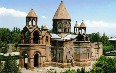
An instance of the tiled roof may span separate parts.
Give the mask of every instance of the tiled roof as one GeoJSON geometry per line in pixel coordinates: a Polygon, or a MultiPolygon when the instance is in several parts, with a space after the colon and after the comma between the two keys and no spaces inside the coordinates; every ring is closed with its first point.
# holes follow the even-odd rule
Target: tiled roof
{"type": "Polygon", "coordinates": [[[57,35],[60,36],[62,38],[66,37],[68,34],[62,33],[57,35]]]}
{"type": "Polygon", "coordinates": [[[76,38],[78,35],[70,34],[68,35],[67,36],[62,39],[64,39],[68,40],[76,38]]]}
{"type": "Polygon", "coordinates": [[[61,37],[60,37],[56,34],[51,33],[51,38],[57,39],[61,39],[61,37]]]}
{"type": "Polygon", "coordinates": [[[53,38],[59,40],[57,41],[61,41],[70,40],[75,38],[79,35],[70,34],[68,34],[64,37],[61,37],[57,34],[55,34],[51,33],[52,38],[51,36],[52,40],[53,38]]]}
{"type": "Polygon", "coordinates": [[[67,11],[63,2],[62,0],[53,18],[54,19],[71,19],[68,12],[67,11]]]}
{"type": "Polygon", "coordinates": [[[27,17],[37,17],[37,16],[33,9],[31,9],[28,14],[27,17]]]}
{"type": "Polygon", "coordinates": [[[81,27],[86,27],[83,21],[82,22],[80,26],[81,27]]]}

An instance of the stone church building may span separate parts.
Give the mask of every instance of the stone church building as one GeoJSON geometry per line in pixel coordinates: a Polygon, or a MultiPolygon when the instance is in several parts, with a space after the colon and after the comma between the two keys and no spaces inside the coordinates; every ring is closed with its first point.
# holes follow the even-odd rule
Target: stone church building
{"type": "Polygon", "coordinates": [[[100,56],[102,55],[102,44],[100,43],[91,43],[89,39],[88,35],[86,32],[86,26],[84,23],[84,21],[82,21],[80,25],[76,22],[75,26],[74,27],[74,33],[71,33],[71,18],[62,0],[58,8],[53,17],[53,26],[52,33],[48,32],[48,28],[45,26],[44,25],[41,29],[37,24],[38,18],[36,14],[33,9],[31,9],[26,17],[26,24],[21,33],[21,44],[19,44],[20,50],[20,61],[19,65],[23,68],[25,67],[26,68],[43,67],[48,66],[63,67],[80,66],[88,66],[90,65],[92,60],[96,59],[100,56]]]}

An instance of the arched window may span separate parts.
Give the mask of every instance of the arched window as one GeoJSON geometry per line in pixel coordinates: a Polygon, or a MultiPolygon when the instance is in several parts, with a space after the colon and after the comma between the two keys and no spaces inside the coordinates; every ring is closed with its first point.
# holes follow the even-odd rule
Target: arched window
{"type": "Polygon", "coordinates": [[[46,42],[48,42],[49,38],[48,40],[48,36],[46,36],[46,42]]]}
{"type": "Polygon", "coordinates": [[[36,30],[33,34],[33,42],[34,44],[38,44],[39,40],[40,40],[39,35],[39,34],[36,30]]]}
{"type": "Polygon", "coordinates": [[[65,27],[64,32],[66,32],[66,28],[65,27]]]}
{"type": "Polygon", "coordinates": [[[62,32],[62,29],[60,28],[59,27],[58,32],[62,32]]]}
{"type": "Polygon", "coordinates": [[[70,32],[70,29],[68,27],[68,32],[70,32]]]}
{"type": "Polygon", "coordinates": [[[28,30],[26,33],[25,31],[24,38],[24,43],[27,44],[30,42],[30,34],[28,30]]]}
{"type": "Polygon", "coordinates": [[[88,60],[89,58],[89,52],[88,54],[88,60]]]}
{"type": "Polygon", "coordinates": [[[35,25],[35,20],[33,20],[33,24],[31,25],[35,25]]]}
{"type": "Polygon", "coordinates": [[[31,21],[29,21],[29,25],[31,25],[31,21]]]}

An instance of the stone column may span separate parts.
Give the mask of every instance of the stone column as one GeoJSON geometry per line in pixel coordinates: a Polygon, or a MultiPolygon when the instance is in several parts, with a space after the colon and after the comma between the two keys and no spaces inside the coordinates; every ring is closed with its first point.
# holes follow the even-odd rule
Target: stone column
{"type": "Polygon", "coordinates": [[[29,58],[29,66],[31,69],[34,68],[34,58],[29,58]]]}
{"type": "Polygon", "coordinates": [[[33,33],[31,33],[30,36],[31,36],[30,40],[30,44],[33,44],[33,33]]]}
{"type": "Polygon", "coordinates": [[[66,63],[66,56],[65,51],[65,47],[63,47],[63,63],[66,63]]]}
{"type": "Polygon", "coordinates": [[[24,34],[21,34],[21,38],[22,36],[21,40],[21,44],[24,44],[24,34]]]}
{"type": "Polygon", "coordinates": [[[23,68],[22,67],[22,57],[20,57],[19,62],[19,67],[23,68]]]}
{"type": "Polygon", "coordinates": [[[82,33],[82,28],[81,30],[81,35],[82,33]]]}
{"type": "Polygon", "coordinates": [[[48,37],[48,42],[50,46],[50,37],[48,37]]]}
{"type": "Polygon", "coordinates": [[[31,25],[33,25],[33,18],[31,18],[31,25]]]}
{"type": "Polygon", "coordinates": [[[24,58],[21,58],[21,68],[24,68],[24,58]]]}
{"type": "Polygon", "coordinates": [[[85,27],[84,32],[86,35],[86,29],[85,27]]]}
{"type": "Polygon", "coordinates": [[[31,69],[34,68],[34,57],[33,59],[34,50],[31,50],[27,53],[29,53],[29,57],[28,60],[29,66],[31,69]]]}

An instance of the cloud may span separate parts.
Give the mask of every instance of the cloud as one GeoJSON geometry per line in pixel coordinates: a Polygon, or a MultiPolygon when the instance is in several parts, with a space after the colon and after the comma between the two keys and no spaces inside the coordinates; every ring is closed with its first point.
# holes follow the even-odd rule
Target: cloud
{"type": "Polygon", "coordinates": [[[116,27],[116,22],[111,22],[99,21],[94,20],[90,21],[91,20],[85,20],[84,22],[87,27],[95,27],[102,28],[100,27],[108,28],[112,28],[116,27]]]}
{"type": "MultiPolygon", "coordinates": [[[[112,36],[116,36],[115,34],[116,34],[115,30],[116,32],[116,22],[100,21],[96,20],[84,20],[84,22],[87,28],[87,34],[91,33],[100,32],[100,34],[106,33],[107,35],[112,36]]],[[[72,27],[71,31],[74,31],[74,27],[75,23],[72,23],[72,25],[71,29],[72,27]]],[[[79,24],[80,25],[82,21],[81,21],[77,23],[79,24]]]]}
{"type": "Polygon", "coordinates": [[[0,10],[0,16],[7,16],[20,17],[25,17],[27,14],[28,13],[20,11],[13,9],[8,9],[4,7],[1,7],[0,10]]]}
{"type": "Polygon", "coordinates": [[[47,17],[46,16],[42,16],[43,19],[47,19],[47,17]]]}

